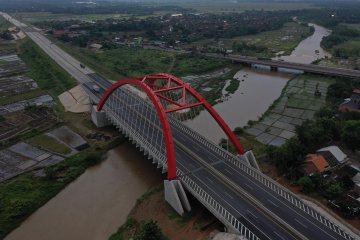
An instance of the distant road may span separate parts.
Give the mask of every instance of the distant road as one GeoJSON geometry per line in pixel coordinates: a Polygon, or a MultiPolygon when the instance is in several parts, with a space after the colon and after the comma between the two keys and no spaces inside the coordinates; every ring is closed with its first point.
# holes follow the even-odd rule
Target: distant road
{"type": "Polygon", "coordinates": [[[347,77],[352,78],[360,78],[360,71],[356,70],[347,69],[339,68],[333,68],[321,66],[310,64],[306,64],[287,62],[283,61],[271,60],[260,60],[256,58],[246,57],[238,55],[229,55],[225,56],[217,54],[202,54],[202,55],[215,58],[231,60],[235,62],[250,64],[255,64],[264,65],[276,68],[284,68],[298,70],[303,70],[304,72],[313,73],[331,76],[347,77]]]}
{"type": "Polygon", "coordinates": [[[27,25],[16,20],[6,13],[0,12],[0,14],[6,19],[24,32],[28,36],[47,54],[58,64],[73,77],[79,82],[82,83],[90,82],[93,80],[86,74],[91,74],[95,72],[88,67],[84,68],[80,68],[80,62],[71,56],[54,44],[40,33],[27,25]]]}

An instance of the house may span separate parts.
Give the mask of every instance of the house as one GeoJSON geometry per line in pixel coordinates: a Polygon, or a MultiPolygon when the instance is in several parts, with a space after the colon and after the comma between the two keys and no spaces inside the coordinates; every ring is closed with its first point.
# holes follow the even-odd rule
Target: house
{"type": "Polygon", "coordinates": [[[330,167],[334,167],[347,161],[347,155],[346,155],[336,146],[331,146],[323,148],[317,150],[317,153],[321,155],[325,158],[328,163],[330,167]]]}
{"type": "Polygon", "coordinates": [[[354,89],[350,98],[346,99],[345,100],[339,107],[339,111],[346,112],[360,112],[360,89],[354,89]]]}
{"type": "Polygon", "coordinates": [[[322,173],[328,169],[329,167],[329,165],[327,161],[322,155],[318,154],[308,154],[306,157],[305,162],[304,160],[303,170],[305,173],[305,174],[310,176],[316,173],[322,173]]]}
{"type": "Polygon", "coordinates": [[[53,36],[58,37],[60,37],[66,34],[67,33],[63,30],[55,30],[57,31],[53,31],[53,36]]]}
{"type": "Polygon", "coordinates": [[[352,181],[353,181],[355,185],[354,186],[354,191],[360,194],[360,173],[357,173],[353,178],[352,176],[352,181]]]}
{"type": "Polygon", "coordinates": [[[93,43],[94,44],[90,44],[89,47],[90,49],[95,50],[99,50],[103,47],[102,46],[101,44],[93,43]]]}

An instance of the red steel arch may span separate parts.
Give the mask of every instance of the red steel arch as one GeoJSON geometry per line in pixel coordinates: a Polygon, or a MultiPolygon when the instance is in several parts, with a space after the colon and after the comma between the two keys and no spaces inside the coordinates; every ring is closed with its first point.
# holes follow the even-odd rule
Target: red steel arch
{"type": "Polygon", "coordinates": [[[244,148],[231,130],[222,118],[204,98],[192,88],[180,79],[168,74],[161,73],[158,74],[147,76],[143,78],[121,80],[110,87],[105,93],[97,106],[97,110],[100,111],[111,94],[118,88],[124,85],[131,85],[136,86],[144,90],[154,105],[158,114],[161,123],[165,141],[168,166],[168,179],[171,180],[176,178],[176,167],[175,150],[170,125],[166,113],[168,113],[184,109],[202,105],[211,115],[226,134],[233,144],[240,155],[243,155],[245,152],[244,148]],[[162,93],[174,91],[177,90],[183,90],[181,102],[172,100],[160,94],[162,93]],[[176,106],[175,108],[169,109],[165,109],[160,100],[160,98],[176,106]],[[186,101],[186,94],[189,93],[192,97],[199,102],[189,104],[186,101]],[[161,86],[154,84],[157,79],[163,79],[167,80],[167,86],[161,86]]]}
{"type": "Polygon", "coordinates": [[[124,85],[129,85],[136,86],[140,88],[145,91],[147,95],[150,99],[154,105],[159,117],[165,141],[167,159],[168,167],[168,179],[171,180],[176,179],[176,167],[175,150],[170,125],[165,112],[158,98],[151,89],[151,88],[138,79],[126,79],[118,82],[111,86],[105,93],[100,101],[97,106],[97,110],[100,111],[111,94],[118,88],[124,85]]]}

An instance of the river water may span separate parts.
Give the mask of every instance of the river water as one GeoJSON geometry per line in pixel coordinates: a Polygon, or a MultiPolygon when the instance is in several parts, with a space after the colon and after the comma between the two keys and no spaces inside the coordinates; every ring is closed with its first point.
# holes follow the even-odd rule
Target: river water
{"type": "Polygon", "coordinates": [[[101,240],[108,239],[125,221],[127,216],[139,197],[151,188],[162,183],[163,178],[160,171],[148,160],[130,143],[126,142],[120,146],[108,152],[107,159],[98,165],[90,168],[83,174],[42,207],[33,214],[14,231],[5,238],[7,240],[22,240],[26,239],[43,240],[85,239],[90,240],[101,240]]]}
{"type": "MultiPolygon", "coordinates": [[[[100,164],[89,169],[52,199],[33,214],[16,229],[4,239],[9,240],[21,240],[25,239],[48,240],[78,239],[99,240],[107,239],[113,233],[125,222],[127,216],[139,197],[152,187],[162,183],[163,175],[138,150],[129,143],[125,143],[109,152],[107,159],[100,164]]],[[[284,73],[244,68],[233,76],[241,81],[239,89],[225,101],[214,106],[217,111],[224,119],[232,129],[238,126],[243,127],[250,120],[255,120],[264,113],[274,100],[279,97],[283,88],[292,75],[284,73]]],[[[282,60],[303,63],[310,63],[319,57],[323,57],[328,54],[320,48],[321,38],[329,34],[328,30],[320,26],[314,25],[315,29],[314,34],[300,43],[290,56],[282,56],[282,60]]],[[[203,112],[194,119],[186,123],[213,141],[218,142],[223,135],[221,129],[203,112]]]]}
{"type": "MultiPolygon", "coordinates": [[[[222,116],[231,129],[238,127],[244,127],[249,120],[257,120],[280,95],[288,80],[294,75],[288,72],[299,73],[303,72],[286,69],[279,69],[280,72],[271,72],[270,67],[262,66],[257,66],[257,69],[251,68],[243,68],[233,77],[241,81],[238,90],[223,102],[219,103],[214,106],[215,110],[222,116]]],[[[293,51],[290,56],[283,56],[279,58],[287,61],[301,63],[310,63],[319,58],[323,58],[331,55],[323,50],[320,45],[322,38],[330,34],[329,30],[315,24],[308,24],[314,27],[315,31],[312,35],[300,42],[298,46],[293,51]]],[[[207,112],[202,111],[197,117],[186,122],[186,124],[206,137],[216,143],[219,143],[220,139],[226,136],[215,121],[211,118],[207,112]]]]}
{"type": "Polygon", "coordinates": [[[318,25],[309,23],[309,26],[313,26],[315,30],[313,34],[299,43],[299,44],[292,52],[290,56],[283,56],[274,59],[281,59],[285,61],[299,63],[309,64],[316,60],[321,58],[330,57],[331,54],[322,49],[320,45],[322,38],[329,35],[331,33],[330,30],[318,25]]]}
{"type": "MultiPolygon", "coordinates": [[[[250,68],[244,68],[233,77],[241,81],[239,89],[226,100],[223,102],[215,105],[214,108],[223,118],[230,128],[241,127],[245,126],[249,120],[257,120],[280,95],[283,88],[292,75],[278,72],[273,72],[266,70],[257,70],[250,68]]],[[[202,111],[197,117],[186,122],[186,124],[217,144],[225,135],[222,130],[206,111],[202,111]]]]}

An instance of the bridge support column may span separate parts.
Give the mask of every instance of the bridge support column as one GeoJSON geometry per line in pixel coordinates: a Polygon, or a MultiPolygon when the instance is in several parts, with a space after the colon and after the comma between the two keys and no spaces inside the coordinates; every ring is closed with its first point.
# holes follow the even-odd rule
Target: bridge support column
{"type": "Polygon", "coordinates": [[[111,123],[108,119],[107,119],[104,111],[98,111],[96,108],[96,106],[93,106],[91,110],[91,118],[94,124],[99,128],[104,127],[112,124],[111,123]]]}
{"type": "Polygon", "coordinates": [[[183,210],[190,211],[191,207],[185,192],[180,181],[178,180],[164,180],[164,185],[165,199],[170,205],[178,214],[182,216],[183,215],[185,211],[183,210]]]}
{"type": "Polygon", "coordinates": [[[247,151],[244,155],[245,156],[247,160],[250,165],[251,166],[257,169],[258,170],[260,170],[260,168],[252,151],[253,150],[251,150],[247,151]]]}
{"type": "Polygon", "coordinates": [[[272,66],[270,66],[271,71],[278,71],[278,67],[272,66]]]}

